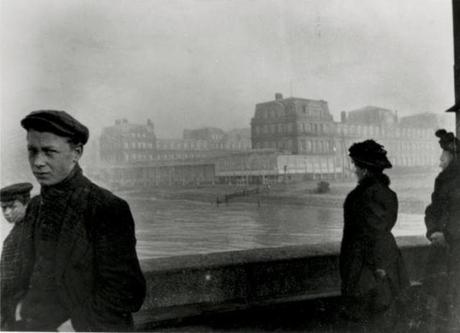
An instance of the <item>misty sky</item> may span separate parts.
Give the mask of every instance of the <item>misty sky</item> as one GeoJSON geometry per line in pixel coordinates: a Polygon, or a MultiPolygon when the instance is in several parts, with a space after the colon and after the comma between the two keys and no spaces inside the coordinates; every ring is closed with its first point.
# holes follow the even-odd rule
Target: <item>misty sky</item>
{"type": "Polygon", "coordinates": [[[118,118],[127,118],[132,122],[145,122],[146,118],[153,119],[158,137],[180,137],[184,128],[213,126],[225,129],[248,127],[256,103],[273,99],[275,91],[290,96],[327,100],[336,120],[339,111],[374,105],[398,110],[401,115],[419,112],[441,112],[454,103],[452,67],[453,63],[451,1],[430,0],[317,0],[254,0],[176,0],[89,0],[1,0],[1,113],[2,153],[7,153],[10,140],[24,134],[19,127],[19,120],[31,110],[49,108],[68,110],[88,126],[93,133],[118,118]]]}

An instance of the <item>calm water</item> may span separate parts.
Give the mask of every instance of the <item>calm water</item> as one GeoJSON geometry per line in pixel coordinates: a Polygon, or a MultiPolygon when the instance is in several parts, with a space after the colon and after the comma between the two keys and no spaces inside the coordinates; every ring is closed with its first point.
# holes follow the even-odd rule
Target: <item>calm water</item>
{"type": "MultiPolygon", "coordinates": [[[[290,245],[315,244],[331,241],[340,241],[342,231],[342,209],[310,207],[297,205],[270,205],[262,203],[260,207],[253,203],[230,203],[229,206],[221,205],[217,207],[208,203],[193,201],[128,199],[136,222],[136,233],[138,241],[138,253],[141,258],[153,258],[179,255],[204,253],[290,245]]],[[[394,235],[423,235],[425,231],[423,215],[405,214],[400,214],[394,231],[394,235]]],[[[1,239],[5,238],[11,227],[2,218],[1,229],[1,239]]]]}
{"type": "MultiPolygon", "coordinates": [[[[217,208],[209,203],[190,201],[180,201],[128,199],[136,222],[136,232],[138,240],[138,253],[141,258],[149,258],[248,249],[266,247],[277,247],[287,245],[314,244],[331,241],[340,241],[342,232],[342,209],[310,207],[295,205],[287,205],[279,206],[263,204],[259,207],[253,203],[232,203],[228,206],[221,205],[217,208]]],[[[424,235],[425,228],[422,215],[406,214],[400,214],[394,232],[396,236],[409,235],[424,235]]]]}

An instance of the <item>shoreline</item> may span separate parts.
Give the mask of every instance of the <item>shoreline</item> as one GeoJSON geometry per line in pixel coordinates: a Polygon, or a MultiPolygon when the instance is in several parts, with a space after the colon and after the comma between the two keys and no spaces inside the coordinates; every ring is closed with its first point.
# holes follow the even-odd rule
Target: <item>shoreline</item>
{"type": "MultiPolygon", "coordinates": [[[[328,193],[314,193],[317,182],[303,182],[305,183],[287,184],[274,184],[270,191],[261,190],[259,194],[253,194],[245,196],[232,197],[226,204],[224,201],[224,196],[245,189],[255,189],[257,186],[244,187],[240,186],[216,185],[193,187],[172,187],[154,188],[146,190],[126,191],[120,191],[117,193],[123,197],[135,199],[149,199],[153,198],[163,200],[183,200],[199,202],[204,202],[216,205],[218,200],[220,205],[227,205],[231,206],[232,203],[249,203],[257,205],[271,204],[272,205],[299,205],[315,207],[324,207],[341,209],[347,194],[357,184],[354,182],[331,182],[331,191],[328,193]]],[[[429,202],[429,194],[426,188],[412,189],[395,189],[399,198],[399,213],[416,214],[424,214],[425,209],[429,202]]]]}

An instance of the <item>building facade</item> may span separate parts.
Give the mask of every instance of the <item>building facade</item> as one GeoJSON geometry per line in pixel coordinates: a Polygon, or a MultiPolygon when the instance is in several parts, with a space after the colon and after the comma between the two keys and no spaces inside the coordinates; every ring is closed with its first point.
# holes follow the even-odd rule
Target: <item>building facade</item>
{"type": "Polygon", "coordinates": [[[322,100],[314,100],[290,97],[285,99],[281,94],[277,93],[274,101],[264,102],[256,105],[254,116],[251,121],[251,129],[252,149],[258,149],[269,148],[293,154],[334,154],[333,145],[333,138],[335,131],[335,126],[332,115],[330,114],[327,102],[322,100]]]}
{"type": "Polygon", "coordinates": [[[348,148],[355,142],[371,139],[383,144],[394,167],[403,169],[418,168],[432,168],[437,165],[440,151],[434,135],[435,130],[446,125],[438,115],[425,113],[399,118],[396,111],[372,106],[341,113],[340,121],[334,121],[326,101],[291,97],[283,98],[281,94],[275,94],[275,100],[257,104],[255,110],[250,129],[235,129],[227,132],[217,128],[185,129],[181,139],[156,139],[152,122],[148,120],[146,124],[132,124],[125,120],[117,120],[113,126],[104,128],[100,140],[100,158],[104,164],[101,173],[108,182],[122,187],[160,185],[180,185],[210,183],[261,183],[305,179],[330,178],[340,176],[352,176],[353,169],[348,154],[348,148]]]}
{"type": "Polygon", "coordinates": [[[139,161],[152,161],[156,159],[156,150],[157,140],[154,131],[154,124],[149,120],[144,124],[134,124],[130,123],[125,119],[115,120],[115,125],[104,128],[100,137],[100,160],[104,163],[115,164],[139,161]]]}
{"type": "Polygon", "coordinates": [[[440,124],[436,122],[425,120],[433,118],[434,114],[423,114],[406,117],[399,119],[397,112],[379,107],[368,106],[363,108],[341,113],[341,122],[334,122],[326,101],[291,97],[284,98],[278,93],[272,101],[257,104],[251,123],[251,129],[252,147],[256,149],[267,148],[275,149],[281,152],[297,155],[323,156],[333,156],[335,160],[334,164],[345,170],[350,170],[351,166],[348,157],[348,148],[355,142],[373,139],[384,145],[394,166],[399,167],[431,167],[437,163],[439,152],[433,134],[440,124]]]}

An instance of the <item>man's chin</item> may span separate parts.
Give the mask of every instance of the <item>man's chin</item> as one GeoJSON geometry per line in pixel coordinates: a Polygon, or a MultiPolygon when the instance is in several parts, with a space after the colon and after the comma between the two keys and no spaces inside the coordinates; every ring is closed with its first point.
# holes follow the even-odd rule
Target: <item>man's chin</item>
{"type": "Polygon", "coordinates": [[[42,186],[50,186],[55,184],[57,182],[52,181],[52,180],[40,178],[36,177],[38,183],[42,186]]]}

